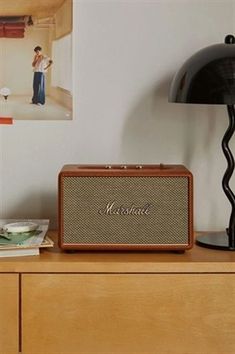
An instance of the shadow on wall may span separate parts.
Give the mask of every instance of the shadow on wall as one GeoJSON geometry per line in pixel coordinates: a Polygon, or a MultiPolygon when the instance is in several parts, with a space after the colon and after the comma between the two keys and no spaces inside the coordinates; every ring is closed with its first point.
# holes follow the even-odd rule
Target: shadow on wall
{"type": "Polygon", "coordinates": [[[221,188],[221,180],[220,169],[222,174],[224,170],[224,159],[221,150],[221,140],[227,125],[227,117],[225,120],[226,110],[224,106],[217,106],[184,104],[168,103],[168,94],[172,76],[166,78],[157,86],[152,88],[141,98],[130,112],[123,127],[121,154],[126,163],[157,163],[183,164],[193,172],[195,184],[195,199],[196,209],[202,210],[202,205],[205,209],[209,208],[206,223],[215,222],[217,213],[219,213],[218,198],[217,194],[221,188]],[[210,205],[214,205],[213,209],[210,205]]]}
{"type": "Polygon", "coordinates": [[[211,145],[213,138],[215,128],[214,109],[212,106],[201,106],[182,104],[168,103],[168,94],[172,76],[162,81],[158,86],[152,88],[141,98],[130,112],[123,127],[122,146],[122,155],[127,161],[153,163],[184,163],[189,169],[198,149],[198,143],[206,155],[212,153],[211,145]]]}
{"type": "Polygon", "coordinates": [[[49,219],[50,223],[49,228],[52,229],[57,229],[57,209],[58,211],[57,202],[57,195],[52,193],[48,193],[42,192],[43,193],[30,194],[20,201],[13,206],[15,207],[8,211],[7,215],[7,219],[49,219]]]}

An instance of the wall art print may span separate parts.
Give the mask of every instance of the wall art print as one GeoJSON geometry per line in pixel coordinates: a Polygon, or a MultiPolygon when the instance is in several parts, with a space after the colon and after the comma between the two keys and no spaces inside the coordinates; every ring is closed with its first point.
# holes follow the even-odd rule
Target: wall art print
{"type": "Polygon", "coordinates": [[[72,0],[17,0],[10,0],[6,1],[0,0],[0,118],[10,117],[16,120],[72,120],[73,85],[72,78],[72,32],[73,4],[72,0]]]}

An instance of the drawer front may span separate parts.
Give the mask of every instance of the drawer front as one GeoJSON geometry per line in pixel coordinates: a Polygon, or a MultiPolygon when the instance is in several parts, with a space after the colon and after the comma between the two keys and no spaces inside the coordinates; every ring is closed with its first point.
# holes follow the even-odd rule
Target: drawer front
{"type": "Polygon", "coordinates": [[[0,274],[0,354],[18,354],[19,348],[19,298],[19,279],[18,275],[10,274],[0,274]]]}
{"type": "Polygon", "coordinates": [[[223,275],[195,274],[66,274],[23,275],[22,284],[22,346],[24,354],[154,354],[158,353],[165,354],[235,354],[235,275],[231,274],[223,275]]]}

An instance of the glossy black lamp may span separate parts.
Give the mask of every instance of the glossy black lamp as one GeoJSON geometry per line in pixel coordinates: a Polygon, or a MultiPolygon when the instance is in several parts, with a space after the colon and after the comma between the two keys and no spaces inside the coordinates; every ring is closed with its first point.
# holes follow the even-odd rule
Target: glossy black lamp
{"type": "Polygon", "coordinates": [[[203,236],[198,237],[196,243],[205,247],[235,251],[235,196],[229,186],[229,182],[234,169],[234,159],[231,151],[228,145],[231,138],[235,130],[235,111],[234,107],[235,101],[235,37],[232,35],[226,35],[224,43],[212,45],[201,50],[188,59],[176,74],[172,82],[169,95],[169,102],[218,105],[217,104],[226,105],[229,119],[229,125],[224,135],[222,142],[222,148],[227,161],[227,167],[222,182],[223,189],[231,205],[231,213],[229,225],[224,232],[218,233],[208,233],[203,236]]]}

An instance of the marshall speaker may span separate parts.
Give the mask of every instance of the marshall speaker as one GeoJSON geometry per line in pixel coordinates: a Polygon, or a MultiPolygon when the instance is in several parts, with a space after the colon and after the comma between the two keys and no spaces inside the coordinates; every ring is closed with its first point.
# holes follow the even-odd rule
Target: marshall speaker
{"type": "Polygon", "coordinates": [[[59,244],[61,248],[73,250],[184,250],[191,248],[193,243],[192,196],[192,175],[183,165],[127,165],[123,166],[117,165],[104,166],[100,165],[65,165],[59,175],[59,244]]]}

